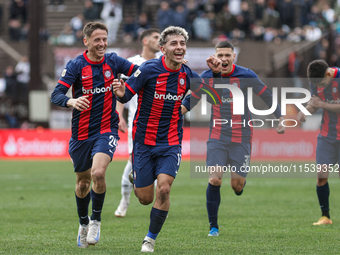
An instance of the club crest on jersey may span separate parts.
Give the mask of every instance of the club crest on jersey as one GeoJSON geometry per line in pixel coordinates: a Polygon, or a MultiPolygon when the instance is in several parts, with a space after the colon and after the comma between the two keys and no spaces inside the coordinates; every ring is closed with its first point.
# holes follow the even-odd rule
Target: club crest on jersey
{"type": "Polygon", "coordinates": [[[61,75],[61,77],[64,77],[67,71],[67,69],[64,69],[61,75]]]}
{"type": "Polygon", "coordinates": [[[179,82],[182,87],[185,83],[185,80],[182,78],[180,78],[179,82]]]}
{"type": "Polygon", "coordinates": [[[335,87],[333,87],[332,90],[333,93],[337,93],[337,88],[335,87]]]}
{"type": "Polygon", "coordinates": [[[141,72],[139,68],[134,74],[134,77],[138,77],[141,72]]]}
{"type": "Polygon", "coordinates": [[[106,78],[110,78],[111,76],[111,71],[110,70],[106,70],[104,74],[106,78]]]}

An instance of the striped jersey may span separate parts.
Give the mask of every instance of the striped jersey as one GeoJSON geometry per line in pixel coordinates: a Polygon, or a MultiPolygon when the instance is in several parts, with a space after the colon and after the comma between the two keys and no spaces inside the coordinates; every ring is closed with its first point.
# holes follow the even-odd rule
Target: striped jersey
{"type": "Polygon", "coordinates": [[[72,85],[72,98],[78,98],[87,95],[90,102],[90,107],[82,112],[74,109],[72,115],[72,138],[78,140],[84,140],[95,137],[107,132],[117,132],[119,120],[118,114],[116,110],[116,98],[113,93],[112,86],[113,79],[117,77],[118,73],[122,73],[126,75],[131,75],[139,67],[120,57],[115,53],[106,53],[100,62],[93,62],[87,56],[87,50],[83,54],[68,62],[51,96],[52,103],[63,107],[67,107],[67,101],[70,99],[65,95],[72,85]]]}
{"type": "Polygon", "coordinates": [[[182,127],[183,123],[183,117],[181,111],[181,107],[182,101],[185,95],[190,88],[190,78],[201,78],[198,74],[190,69],[188,66],[182,64],[180,69],[176,70],[169,69],[165,63],[165,55],[159,58],[150,60],[142,64],[138,70],[125,83],[126,87],[125,94],[122,98],[117,99],[123,103],[129,101],[138,92],[138,105],[134,120],[132,137],[134,141],[143,144],[156,146],[157,145],[176,145],[181,144],[183,133],[182,127]]]}
{"type": "MultiPolygon", "coordinates": [[[[310,83],[312,97],[314,94],[324,101],[331,104],[340,104],[340,96],[339,91],[340,87],[339,82],[340,84],[340,75],[339,68],[335,67],[331,67],[335,70],[334,79],[328,87],[318,88],[315,84],[310,83]]],[[[327,137],[336,140],[340,140],[340,113],[338,113],[324,109],[323,108],[323,112],[319,136],[327,137]]]]}
{"type": "MultiPolygon", "coordinates": [[[[222,104],[212,105],[211,117],[209,126],[210,126],[209,140],[215,139],[224,142],[247,143],[251,143],[253,132],[252,126],[256,124],[251,123],[252,117],[248,105],[248,97],[247,88],[252,87],[254,93],[262,98],[266,104],[270,107],[272,106],[272,93],[253,71],[247,68],[233,64],[233,69],[228,75],[222,75],[222,84],[230,84],[238,87],[242,91],[244,98],[244,115],[233,115],[233,95],[229,89],[218,89],[222,104]],[[214,124],[214,120],[218,119],[226,121],[228,122],[225,124],[214,124]]],[[[200,77],[205,78],[212,78],[213,74],[211,70],[205,70],[200,77]]],[[[278,104],[274,114],[277,118],[281,117],[281,110],[278,104]]],[[[212,82],[209,82],[209,86],[213,86],[212,82]]]]}

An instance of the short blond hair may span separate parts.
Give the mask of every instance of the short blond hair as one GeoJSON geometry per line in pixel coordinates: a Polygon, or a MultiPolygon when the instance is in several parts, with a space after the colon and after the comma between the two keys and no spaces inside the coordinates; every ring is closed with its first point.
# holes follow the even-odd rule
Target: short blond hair
{"type": "Polygon", "coordinates": [[[173,35],[180,35],[184,37],[186,44],[189,38],[187,31],[184,28],[176,26],[170,26],[163,30],[163,31],[160,36],[159,41],[159,45],[161,46],[165,45],[168,41],[170,36],[173,35]]]}

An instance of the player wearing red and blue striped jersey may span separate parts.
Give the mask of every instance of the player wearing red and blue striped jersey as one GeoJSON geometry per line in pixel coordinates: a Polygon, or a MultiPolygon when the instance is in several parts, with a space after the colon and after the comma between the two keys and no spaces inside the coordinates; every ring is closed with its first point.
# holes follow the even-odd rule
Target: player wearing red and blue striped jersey
{"type": "MultiPolygon", "coordinates": [[[[224,84],[231,84],[238,87],[242,92],[244,96],[244,105],[245,113],[242,115],[233,115],[233,95],[229,89],[219,89],[219,95],[221,98],[221,104],[212,105],[209,139],[207,143],[207,158],[206,163],[208,167],[221,166],[229,166],[233,171],[231,174],[231,185],[237,196],[241,195],[245,185],[247,172],[246,170],[249,165],[251,153],[252,127],[249,123],[252,118],[247,104],[248,100],[247,88],[252,87],[254,92],[270,107],[272,106],[272,93],[267,87],[252,70],[233,64],[236,55],[234,52],[234,47],[229,41],[223,41],[216,44],[215,49],[215,56],[222,61],[222,78],[220,82],[224,84]],[[227,120],[228,124],[217,124],[213,122],[217,119],[227,120]]],[[[209,182],[206,193],[207,201],[207,208],[210,227],[209,236],[215,236],[219,235],[219,230],[217,222],[218,216],[218,210],[220,202],[220,189],[223,173],[215,170],[209,174],[209,182]]],[[[199,99],[195,94],[191,94],[183,103],[185,108],[183,112],[192,107],[197,103],[199,99]]],[[[278,104],[274,114],[279,120],[278,133],[284,133],[285,129],[282,125],[283,118],[278,104]]],[[[210,70],[202,72],[201,78],[212,78],[213,76],[210,70]]],[[[208,83],[213,86],[212,79],[208,83]]]]}
{"type": "MultiPolygon", "coordinates": [[[[160,48],[164,55],[158,59],[148,61],[142,64],[138,70],[126,81],[125,86],[123,81],[114,81],[113,86],[115,92],[121,102],[126,102],[138,92],[138,106],[134,121],[133,134],[134,145],[133,150],[133,164],[135,193],[141,203],[145,205],[152,203],[154,196],[154,180],[157,179],[156,197],[155,202],[151,211],[149,231],[143,242],[142,251],[147,252],[153,252],[156,238],[166,218],[170,205],[169,199],[171,187],[178,170],[181,160],[182,122],[181,104],[186,93],[190,88],[190,79],[200,77],[187,66],[182,64],[183,59],[186,52],[187,33],[183,28],[170,26],[161,33],[159,42],[160,48]]],[[[220,77],[221,63],[217,58],[212,56],[207,59],[208,65],[216,75],[220,77]]]]}
{"type": "Polygon", "coordinates": [[[84,44],[88,48],[83,54],[68,62],[51,96],[52,103],[62,107],[73,107],[72,124],[72,135],[69,145],[69,151],[76,174],[76,190],[75,190],[78,214],[80,223],[77,240],[78,247],[85,248],[98,242],[100,236],[101,214],[104,201],[106,188],[105,173],[108,165],[111,161],[117,145],[118,138],[118,127],[119,117],[116,111],[116,99],[112,89],[112,82],[120,72],[130,76],[138,67],[113,53],[106,54],[107,42],[107,27],[101,22],[90,22],[84,26],[84,44]],[[90,220],[88,216],[88,206],[92,199],[92,213],[90,220]],[[72,99],[65,95],[72,86],[72,99]],[[93,180],[92,188],[90,189],[91,180],[93,180]]]}
{"type": "MultiPolygon", "coordinates": [[[[312,97],[306,108],[312,114],[316,112],[318,108],[322,108],[323,112],[320,132],[317,138],[316,158],[317,170],[317,185],[316,190],[322,215],[318,222],[313,223],[313,225],[319,225],[332,224],[329,212],[329,189],[328,180],[329,168],[330,166],[340,162],[340,95],[339,91],[340,87],[340,70],[336,67],[329,67],[325,61],[321,60],[314,60],[308,66],[307,73],[310,83],[312,97]]],[[[299,111],[298,116],[298,120],[302,122],[306,120],[305,114],[299,111]]]]}

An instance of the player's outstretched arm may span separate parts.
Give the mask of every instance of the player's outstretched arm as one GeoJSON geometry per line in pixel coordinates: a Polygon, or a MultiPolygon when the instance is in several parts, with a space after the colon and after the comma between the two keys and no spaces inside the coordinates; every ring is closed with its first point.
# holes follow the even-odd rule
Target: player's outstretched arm
{"type": "Polygon", "coordinates": [[[114,94],[120,98],[122,98],[124,96],[125,92],[125,83],[121,78],[120,81],[118,79],[114,79],[112,85],[113,90],[114,94]]]}
{"type": "Polygon", "coordinates": [[[72,98],[67,101],[67,105],[68,107],[72,107],[78,110],[79,111],[83,111],[89,108],[90,102],[87,98],[90,96],[83,96],[76,99],[74,99],[72,98]]]}
{"type": "Polygon", "coordinates": [[[282,125],[282,121],[284,121],[284,118],[281,116],[279,119],[279,123],[277,129],[276,129],[278,134],[284,134],[285,132],[285,127],[286,126],[282,125]]]}
{"type": "Polygon", "coordinates": [[[222,70],[222,61],[214,56],[211,56],[207,59],[206,60],[207,64],[210,69],[211,69],[213,73],[220,73],[222,70]]]}
{"type": "MultiPolygon", "coordinates": [[[[297,120],[300,122],[305,122],[306,120],[306,115],[301,111],[300,111],[297,116],[297,120]]],[[[311,105],[310,104],[309,102],[306,107],[307,110],[312,114],[316,112],[317,110],[317,108],[315,108],[311,105]]]]}

